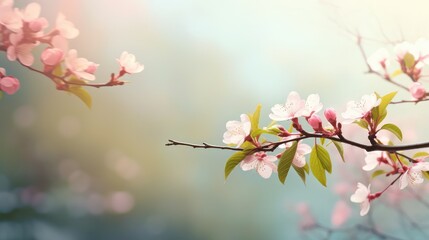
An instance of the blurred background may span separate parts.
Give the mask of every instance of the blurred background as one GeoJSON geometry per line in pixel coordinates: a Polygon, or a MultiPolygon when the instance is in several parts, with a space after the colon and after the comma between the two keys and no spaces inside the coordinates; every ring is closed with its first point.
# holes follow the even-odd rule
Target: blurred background
{"type": "MultiPolygon", "coordinates": [[[[127,77],[130,83],[122,87],[90,89],[94,104],[90,111],[78,98],[56,90],[50,80],[6,60],[5,54],[1,53],[0,66],[21,80],[22,88],[15,96],[5,96],[0,103],[0,239],[41,239],[45,240],[104,239],[295,239],[303,237],[297,205],[306,203],[318,221],[330,226],[334,204],[342,197],[334,193],[336,183],[341,182],[347,170],[354,177],[345,202],[355,189],[356,181],[368,182],[369,177],[360,173],[365,155],[362,151],[349,151],[347,161],[358,160],[356,168],[344,163],[333,152],[334,174],[328,177],[328,188],[321,187],[312,176],[303,184],[295,173],[290,173],[285,185],[280,184],[275,175],[269,180],[261,179],[256,172],[243,172],[237,168],[225,183],[223,176],[224,165],[231,152],[164,146],[168,139],[198,143],[205,142],[221,144],[226,121],[239,119],[240,113],[251,113],[259,102],[263,105],[261,124],[268,124],[270,108],[275,104],[284,102],[289,92],[295,90],[305,97],[312,93],[318,93],[324,106],[344,111],[345,103],[375,91],[384,94],[398,89],[373,75],[365,74],[366,66],[351,32],[358,32],[372,41],[363,41],[369,54],[381,47],[392,48],[387,42],[402,40],[414,41],[420,37],[429,37],[427,2],[412,0],[405,5],[403,1],[283,0],[256,1],[234,0],[92,0],[56,1],[40,0],[43,15],[53,22],[58,12],[63,12],[80,30],[79,38],[71,41],[71,48],[76,48],[81,56],[100,64],[96,79],[103,83],[118,67],[115,59],[125,50],[135,54],[138,60],[146,66],[144,72],[127,77]]],[[[427,140],[427,103],[415,105],[409,104],[392,106],[388,116],[407,133],[405,141],[416,142],[427,140]]],[[[350,204],[353,212],[345,227],[368,219],[359,217],[358,206],[350,204]]],[[[375,204],[373,211],[380,220],[392,215],[388,208],[375,204]]],[[[385,228],[392,233],[405,234],[395,224],[396,214],[385,228]]],[[[397,99],[411,99],[407,92],[399,91],[397,99]]],[[[17,7],[23,7],[32,1],[20,0],[15,3],[17,7]]]]}

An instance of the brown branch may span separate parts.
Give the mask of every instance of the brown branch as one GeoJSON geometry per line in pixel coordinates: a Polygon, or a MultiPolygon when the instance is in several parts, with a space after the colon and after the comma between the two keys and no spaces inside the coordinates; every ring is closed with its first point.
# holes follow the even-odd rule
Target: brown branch
{"type": "Polygon", "coordinates": [[[357,34],[357,44],[361,54],[364,59],[366,65],[368,69],[366,73],[376,75],[388,82],[393,84],[407,91],[408,91],[408,88],[405,86],[397,82],[392,80],[387,74],[385,75],[373,70],[369,64],[367,60],[368,58],[366,53],[363,47],[362,43],[362,39],[359,34],[358,36],[357,34]]]}
{"type": "Polygon", "coordinates": [[[416,104],[420,102],[429,101],[429,98],[424,98],[426,99],[410,100],[394,101],[390,102],[390,104],[394,104],[409,103],[414,103],[416,104]]]}
{"type": "Polygon", "coordinates": [[[30,70],[38,73],[41,74],[50,79],[58,86],[58,82],[55,80],[58,80],[67,85],[74,85],[90,87],[98,88],[103,87],[108,87],[122,85],[126,82],[120,81],[118,81],[118,77],[115,77],[113,73],[112,72],[111,79],[111,80],[105,83],[98,83],[92,84],[84,82],[71,82],[61,77],[56,76],[50,73],[47,73],[43,71],[37,69],[30,66],[27,66],[18,61],[22,66],[30,70]]]}
{"type": "MultiPolygon", "coordinates": [[[[303,136],[293,139],[284,140],[276,142],[269,143],[255,148],[254,151],[258,151],[271,152],[277,149],[281,145],[290,142],[302,140],[312,138],[323,138],[338,142],[344,143],[352,146],[366,150],[367,152],[376,151],[380,151],[393,152],[416,149],[425,148],[429,147],[429,142],[425,142],[416,144],[406,145],[391,146],[387,145],[371,144],[371,145],[364,144],[347,139],[343,137],[342,138],[325,136],[321,134],[317,134],[307,133],[307,135],[303,136]]],[[[235,147],[221,146],[204,143],[202,144],[197,144],[182,142],[170,139],[164,146],[185,146],[195,148],[213,149],[217,149],[237,151],[243,151],[243,148],[235,147]]]]}

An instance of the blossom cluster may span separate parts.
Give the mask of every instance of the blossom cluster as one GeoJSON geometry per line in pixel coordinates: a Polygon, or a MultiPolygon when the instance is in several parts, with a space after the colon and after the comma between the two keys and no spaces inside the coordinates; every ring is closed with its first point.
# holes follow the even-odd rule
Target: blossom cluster
{"type": "Polygon", "coordinates": [[[413,81],[407,88],[414,99],[419,100],[425,99],[427,96],[427,92],[420,80],[424,77],[422,74],[423,68],[429,64],[429,40],[421,38],[417,40],[414,44],[407,41],[396,44],[393,49],[393,57],[390,56],[389,52],[386,48],[382,48],[373,53],[367,60],[367,62],[371,70],[383,76],[385,79],[390,80],[402,74],[406,75],[413,81]],[[390,70],[392,57],[397,64],[396,69],[390,70]]]}
{"type": "MultiPolygon", "coordinates": [[[[329,139],[337,148],[343,159],[341,142],[350,144],[351,141],[347,140],[342,134],[342,127],[347,124],[354,123],[367,130],[371,146],[386,146],[394,144],[389,140],[377,135],[380,130],[388,130],[401,140],[403,134],[396,125],[390,123],[380,126],[387,113],[386,108],[396,93],[391,93],[381,97],[374,93],[364,96],[358,101],[351,101],[347,103],[345,112],[341,114],[343,119],[339,121],[335,108],[326,108],[323,113],[328,125],[324,125],[324,121],[318,114],[323,108],[319,95],[313,93],[303,100],[297,92],[291,92],[284,104],[277,104],[272,107],[269,117],[273,122],[267,127],[260,129],[259,124],[260,107],[254,114],[241,114],[240,121],[227,121],[226,126],[227,130],[223,136],[223,142],[234,147],[242,148],[245,153],[239,160],[241,169],[245,171],[255,169],[262,178],[269,178],[273,172],[278,172],[280,181],[284,182],[285,178],[290,167],[293,167],[304,181],[310,169],[318,181],[326,186],[325,172],[330,173],[332,168],[329,154],[324,148],[324,139],[329,139]],[[262,134],[275,135],[280,141],[269,141],[261,137],[262,134]],[[276,123],[283,121],[291,121],[291,126],[288,130],[283,126],[276,123]],[[315,143],[313,147],[303,142],[307,138],[315,138],[315,143]],[[307,131],[302,125],[304,119],[312,132],[307,131]],[[277,154],[271,153],[278,147],[282,152],[277,154]],[[305,157],[310,153],[309,165],[305,157]],[[323,139],[319,144],[316,139],[323,139]]],[[[382,166],[388,166],[388,170],[378,170],[377,175],[398,175],[399,188],[403,189],[408,185],[422,183],[424,171],[429,171],[429,162],[424,161],[429,154],[410,158],[408,165],[397,152],[387,151],[371,151],[366,152],[365,164],[362,170],[371,171],[382,166]]],[[[367,214],[369,210],[371,201],[380,197],[385,190],[371,194],[370,188],[359,182],[356,192],[351,196],[350,201],[361,204],[361,215],[367,214]]],[[[237,164],[237,154],[232,160],[237,164]]]]}
{"type": "MultiPolygon", "coordinates": [[[[120,67],[117,74],[112,74],[110,81],[104,84],[94,84],[90,82],[96,80],[95,73],[100,65],[80,56],[79,58],[77,49],[70,49],[68,41],[75,38],[79,35],[79,31],[72,22],[67,19],[62,13],[58,14],[52,28],[48,32],[49,22],[46,18],[40,16],[41,10],[41,6],[37,3],[30,3],[24,9],[15,8],[13,0],[0,0],[0,51],[6,52],[7,59],[11,61],[17,61],[23,66],[31,70],[42,74],[51,79],[59,90],[64,90],[68,91],[72,86],[90,86],[97,87],[121,85],[125,83],[120,79],[123,75],[141,72],[144,66],[137,62],[135,56],[127,52],[123,52],[118,60],[120,67]],[[39,70],[32,67],[36,60],[39,59],[44,68],[39,70]],[[42,48],[40,56],[36,56],[35,50],[39,47],[42,48]]],[[[1,73],[0,90],[9,94],[14,94],[19,88],[19,80],[8,75],[7,77],[3,70],[1,73]]]]}

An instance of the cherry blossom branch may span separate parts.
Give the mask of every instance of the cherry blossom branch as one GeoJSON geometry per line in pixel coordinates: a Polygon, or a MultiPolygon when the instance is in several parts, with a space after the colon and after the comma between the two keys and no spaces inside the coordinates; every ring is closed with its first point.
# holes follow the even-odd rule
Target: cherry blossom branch
{"type": "Polygon", "coordinates": [[[367,73],[376,75],[388,82],[393,84],[407,91],[408,91],[408,88],[405,86],[391,79],[391,78],[388,73],[385,73],[384,75],[378,72],[373,70],[373,69],[367,61],[368,57],[363,47],[362,43],[362,39],[359,34],[356,36],[357,40],[357,44],[361,54],[364,60],[367,67],[368,68],[367,73]]]}
{"type": "MultiPolygon", "coordinates": [[[[429,142],[425,142],[416,144],[391,146],[387,145],[378,145],[380,144],[372,145],[368,145],[356,142],[345,138],[333,137],[326,136],[319,134],[314,134],[308,133],[308,135],[292,139],[284,140],[263,145],[254,149],[254,151],[259,151],[270,152],[276,150],[280,145],[310,138],[316,138],[321,139],[323,138],[338,142],[346,143],[346,144],[366,150],[367,152],[376,151],[382,151],[393,152],[418,149],[425,148],[429,147],[429,142]]],[[[187,143],[169,139],[165,146],[185,146],[195,148],[212,149],[216,149],[238,151],[243,151],[243,148],[235,147],[229,147],[214,145],[206,143],[200,144],[187,143]]]]}
{"type": "Polygon", "coordinates": [[[416,104],[420,102],[429,101],[429,98],[425,98],[425,99],[418,100],[420,99],[412,100],[405,100],[397,101],[393,101],[389,104],[395,104],[408,103],[412,103],[416,104]]]}
{"type": "MultiPolygon", "coordinates": [[[[47,19],[39,16],[41,8],[40,4],[34,2],[29,4],[23,9],[14,7],[14,1],[0,1],[0,51],[5,52],[8,60],[12,61],[16,61],[24,67],[34,72],[41,74],[49,79],[56,84],[56,89],[67,91],[77,96],[86,104],[90,107],[92,102],[91,97],[87,91],[79,87],[92,87],[96,88],[117,86],[126,84],[120,78],[127,74],[131,74],[141,72],[144,68],[142,64],[138,63],[134,55],[124,51],[117,60],[120,66],[117,74],[111,73],[110,80],[104,83],[91,83],[96,79],[95,74],[99,64],[90,61],[85,58],[79,57],[76,49],[69,49],[68,40],[76,38],[79,34],[79,31],[72,22],[68,21],[62,13],[58,14],[53,28],[49,31],[46,30],[50,24],[47,19]],[[42,69],[37,69],[31,66],[35,63],[35,59],[39,59],[42,64],[42,69]],[[43,46],[40,56],[35,56],[34,50],[43,46]]],[[[0,67],[0,94],[4,93],[11,95],[18,91],[20,87],[20,81],[16,78],[10,75],[6,75],[6,70],[0,67]]]]}
{"type": "Polygon", "coordinates": [[[63,77],[59,77],[54,75],[51,73],[42,71],[37,69],[30,66],[27,66],[19,62],[22,66],[30,70],[38,73],[48,78],[53,82],[56,84],[58,89],[61,90],[67,89],[67,86],[63,86],[66,85],[74,85],[81,86],[98,88],[105,87],[109,87],[123,85],[126,83],[124,82],[119,80],[119,78],[125,74],[125,72],[120,72],[116,77],[112,72],[111,77],[111,78],[108,82],[104,83],[99,83],[77,82],[72,82],[67,80],[63,77]],[[59,80],[61,83],[57,81],[55,80],[59,80]]]}

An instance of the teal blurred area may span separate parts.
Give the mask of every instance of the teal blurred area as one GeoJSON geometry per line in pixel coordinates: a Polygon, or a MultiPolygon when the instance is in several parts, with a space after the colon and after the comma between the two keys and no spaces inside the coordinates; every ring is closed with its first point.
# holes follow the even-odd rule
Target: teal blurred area
{"type": "MultiPolygon", "coordinates": [[[[280,185],[276,176],[264,181],[254,172],[246,172],[236,169],[226,183],[223,177],[224,163],[232,152],[164,146],[168,139],[198,143],[203,142],[221,144],[227,120],[239,119],[240,113],[251,113],[259,102],[263,105],[261,123],[268,124],[270,107],[285,100],[290,91],[298,91],[304,97],[312,93],[318,93],[326,107],[335,107],[340,112],[344,110],[346,102],[374,91],[386,93],[397,89],[373,76],[364,74],[366,67],[353,38],[343,28],[357,28],[368,36],[380,37],[380,30],[366,14],[378,16],[393,38],[398,37],[394,22],[389,21],[395,10],[383,11],[382,4],[369,1],[353,1],[353,8],[340,1],[301,1],[281,0],[259,1],[229,0],[128,0],[56,1],[40,0],[42,15],[53,21],[58,11],[64,12],[80,31],[80,36],[69,44],[78,50],[79,55],[100,64],[96,79],[101,82],[108,79],[110,73],[119,70],[116,60],[124,49],[134,54],[145,66],[144,72],[127,77],[130,83],[120,87],[89,89],[94,101],[92,109],[88,109],[77,98],[56,90],[50,80],[6,60],[5,53],[1,54],[0,65],[21,80],[22,88],[15,96],[4,96],[0,103],[0,239],[41,239],[45,240],[104,239],[298,239],[301,235],[295,205],[306,201],[320,220],[329,224],[332,207],[338,198],[332,191],[337,174],[328,177],[328,188],[323,188],[311,176],[305,186],[295,173],[290,174],[285,185],[280,185]]],[[[419,105],[412,109],[407,106],[396,106],[391,114],[400,126],[407,127],[407,118],[401,112],[419,113],[426,107],[419,105]]],[[[429,30],[404,28],[404,32],[413,40],[429,30]]],[[[348,166],[334,157],[335,171],[341,171],[348,166]]],[[[383,44],[368,41],[368,52],[374,51],[383,44]]],[[[417,128],[424,126],[423,121],[416,118],[412,125],[417,128]]],[[[17,6],[24,6],[31,1],[15,1],[17,6]]],[[[411,139],[424,139],[419,131],[411,139]]],[[[400,96],[407,97],[407,92],[399,92],[400,96]]],[[[407,16],[396,15],[398,21],[407,16]]]]}

